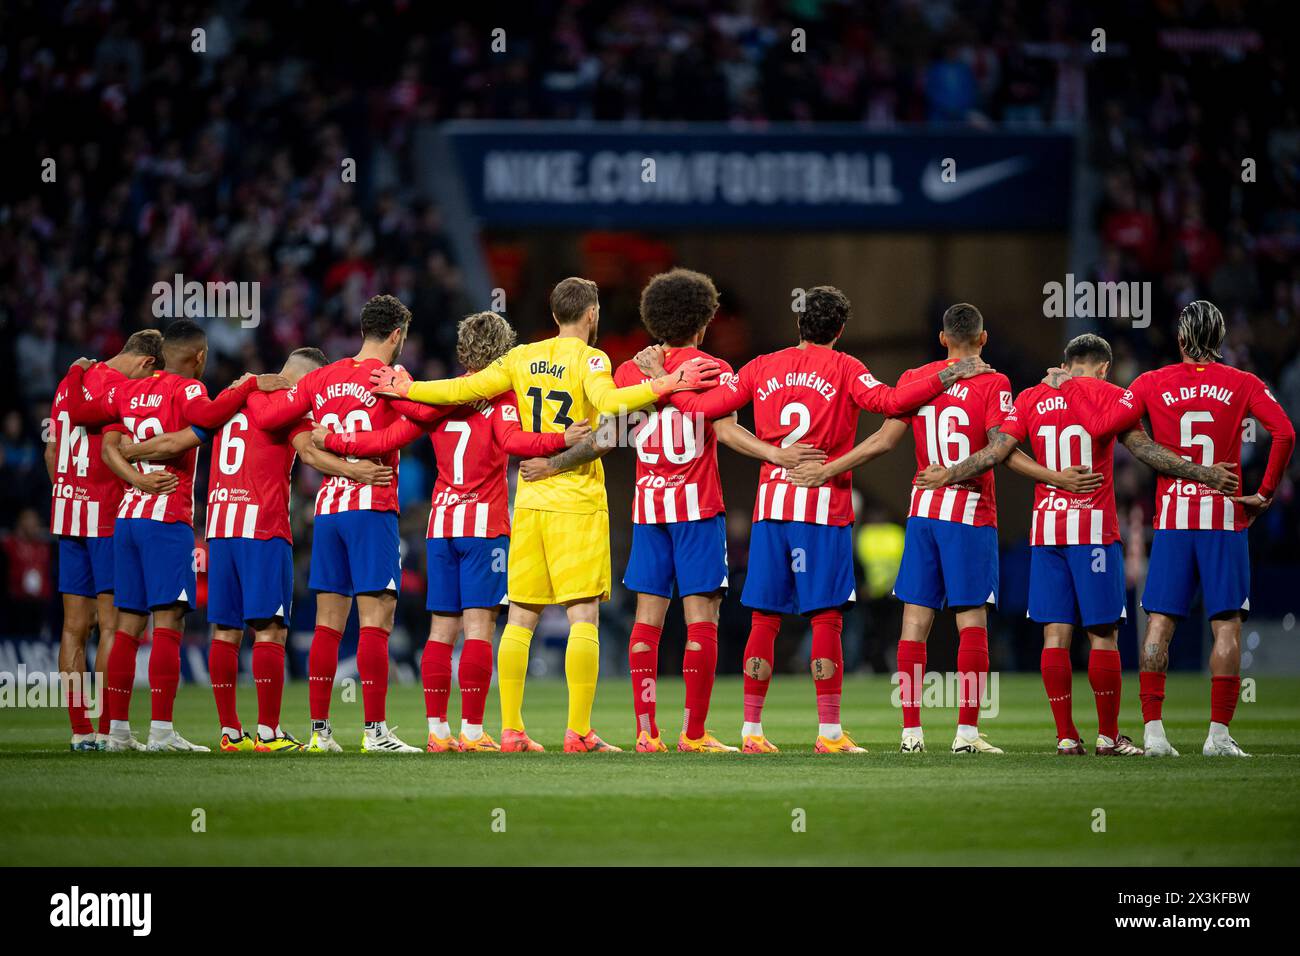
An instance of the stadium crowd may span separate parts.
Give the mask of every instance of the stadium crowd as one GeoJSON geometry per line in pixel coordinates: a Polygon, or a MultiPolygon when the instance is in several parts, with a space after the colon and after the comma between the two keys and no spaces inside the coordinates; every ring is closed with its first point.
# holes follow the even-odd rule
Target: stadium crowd
{"type": "MultiPolygon", "coordinates": [[[[427,379],[451,370],[455,319],[471,308],[436,205],[410,194],[411,142],[416,124],[462,118],[720,121],[745,125],[842,121],[879,129],[915,122],[1084,128],[1088,162],[1098,181],[1093,278],[1152,281],[1156,297],[1149,330],[1118,324],[1100,329],[1116,346],[1116,382],[1177,356],[1164,318],[1195,297],[1215,299],[1230,321],[1227,361],[1272,381],[1292,420],[1300,416],[1300,93],[1285,51],[1284,4],[1262,4],[1246,29],[1242,4],[1165,3],[1140,12],[1125,8],[1104,55],[1089,49],[1098,14],[1085,3],[929,2],[563,0],[543,0],[492,23],[494,14],[430,4],[189,4],[170,9],[137,2],[47,4],[20,0],[0,10],[0,127],[11,172],[0,181],[0,545],[11,612],[0,623],[10,633],[31,634],[57,621],[41,442],[53,388],[73,358],[112,354],[133,330],[162,324],[151,289],[156,281],[242,279],[260,282],[262,322],[209,319],[208,387],[222,387],[243,371],[270,371],[291,348],[310,343],[334,359],[353,349],[359,305],[378,291],[397,295],[417,317],[402,362],[427,379]],[[358,158],[357,182],[340,183],[340,163],[358,158]],[[193,28],[204,29],[205,56],[190,56],[193,28]],[[490,31],[504,23],[506,50],[493,53],[490,31]],[[1242,157],[1254,158],[1253,179],[1242,180],[1242,157]],[[791,49],[793,30],[805,30],[806,47],[791,49]]],[[[422,442],[404,458],[401,490],[410,554],[421,555],[432,458],[422,442]]],[[[1251,540],[1259,556],[1294,560],[1299,514],[1289,482],[1251,540]]],[[[1117,482],[1122,510],[1150,508],[1149,476],[1122,456],[1117,482]]],[[[314,473],[299,468],[294,536],[309,537],[314,473]]],[[[1246,447],[1247,486],[1264,457],[1246,447]]],[[[411,568],[407,581],[418,595],[424,575],[411,568]]]]}

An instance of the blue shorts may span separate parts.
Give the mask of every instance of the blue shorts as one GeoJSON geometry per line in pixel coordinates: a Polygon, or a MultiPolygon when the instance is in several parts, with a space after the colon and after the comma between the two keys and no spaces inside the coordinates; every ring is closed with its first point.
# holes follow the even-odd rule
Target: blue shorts
{"type": "Polygon", "coordinates": [[[401,575],[398,518],[395,512],[360,510],[317,516],[314,525],[309,586],[313,590],[348,595],[399,591],[401,575]]]}
{"type": "Polygon", "coordinates": [[[467,608],[494,608],[506,601],[510,536],[502,535],[488,538],[469,537],[427,538],[426,543],[428,591],[426,609],[433,612],[458,613],[467,608]]]}
{"type": "Polygon", "coordinates": [[[210,623],[225,627],[242,629],[246,622],[279,619],[288,622],[291,612],[294,573],[292,546],[284,539],[277,537],[269,539],[235,538],[208,538],[208,619],[210,623]]]}
{"type": "Polygon", "coordinates": [[[1230,612],[1242,612],[1243,618],[1249,611],[1250,567],[1247,535],[1245,531],[1162,529],[1154,531],[1142,603],[1144,611],[1185,618],[1190,612],[1199,582],[1206,616],[1213,617],[1230,612]]]}
{"type": "Polygon", "coordinates": [[[996,604],[999,581],[999,562],[996,527],[990,525],[978,526],[922,517],[909,517],[906,526],[903,553],[893,595],[906,603],[938,609],[945,607],[976,607],[989,603],[996,604]]]}
{"type": "Polygon", "coordinates": [[[164,522],[143,518],[117,518],[114,532],[114,605],[120,609],[139,613],[179,603],[193,609],[196,590],[196,576],[194,562],[194,529],[182,522],[164,522]]]}
{"type": "Polygon", "coordinates": [[[58,591],[63,594],[78,595],[93,598],[102,593],[111,593],[114,589],[113,537],[59,537],[59,560],[58,591]]]}
{"type": "Polygon", "coordinates": [[[1105,546],[1088,544],[1057,546],[1036,545],[1031,548],[1030,580],[1028,613],[1030,618],[1039,623],[1073,624],[1088,627],[1114,624],[1126,618],[1126,590],[1122,543],[1117,541],[1105,546]]]}
{"type": "Polygon", "coordinates": [[[634,524],[631,550],[623,584],[632,591],[672,598],[675,588],[678,595],[710,594],[726,589],[728,582],[725,517],[719,514],[706,519],[658,524],[634,524]]]}
{"type": "Polygon", "coordinates": [[[763,520],[753,524],[749,548],[749,565],[741,600],[746,607],[770,612],[806,614],[821,610],[839,608],[856,601],[851,526],[830,526],[792,521],[763,520]]]}

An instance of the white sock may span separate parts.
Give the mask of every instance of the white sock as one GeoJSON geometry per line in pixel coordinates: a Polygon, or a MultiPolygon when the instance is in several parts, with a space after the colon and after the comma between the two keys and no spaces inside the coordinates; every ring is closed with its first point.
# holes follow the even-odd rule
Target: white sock
{"type": "Polygon", "coordinates": [[[270,742],[279,736],[278,728],[273,729],[267,725],[259,723],[257,727],[258,737],[265,742],[270,742]]]}
{"type": "Polygon", "coordinates": [[[1166,735],[1163,727],[1162,720],[1156,719],[1145,723],[1144,728],[1144,734],[1148,739],[1152,738],[1165,739],[1166,735]]]}
{"type": "Polygon", "coordinates": [[[1211,721],[1209,727],[1209,736],[1213,738],[1225,738],[1229,737],[1229,729],[1228,725],[1222,723],[1211,721]]]}
{"type": "Polygon", "coordinates": [[[760,737],[764,736],[761,722],[744,722],[742,728],[742,737],[760,737]]]}
{"type": "Polygon", "coordinates": [[[842,729],[841,724],[837,723],[832,724],[820,723],[818,731],[819,735],[827,739],[832,740],[839,739],[842,735],[842,729]]]}
{"type": "Polygon", "coordinates": [[[957,728],[957,735],[966,739],[976,739],[979,735],[978,726],[959,724],[957,728]]]}
{"type": "Polygon", "coordinates": [[[170,721],[163,721],[153,720],[151,723],[151,731],[160,731],[164,732],[173,730],[173,723],[170,721]]]}
{"type": "Polygon", "coordinates": [[[902,732],[904,736],[912,736],[923,740],[923,728],[918,726],[912,728],[904,727],[902,732]]]}
{"type": "Polygon", "coordinates": [[[483,733],[483,729],[481,724],[472,724],[462,720],[461,729],[461,734],[468,740],[477,740],[481,738],[483,733]]]}
{"type": "Polygon", "coordinates": [[[130,733],[130,726],[129,721],[121,720],[110,720],[110,735],[115,734],[122,736],[128,736],[130,733]]]}
{"type": "Polygon", "coordinates": [[[428,719],[428,725],[429,733],[435,735],[440,738],[447,738],[450,734],[450,729],[446,719],[434,718],[432,717],[428,719]]]}
{"type": "Polygon", "coordinates": [[[242,738],[243,734],[241,730],[237,730],[229,727],[223,726],[220,731],[229,737],[233,740],[238,740],[242,738]]]}

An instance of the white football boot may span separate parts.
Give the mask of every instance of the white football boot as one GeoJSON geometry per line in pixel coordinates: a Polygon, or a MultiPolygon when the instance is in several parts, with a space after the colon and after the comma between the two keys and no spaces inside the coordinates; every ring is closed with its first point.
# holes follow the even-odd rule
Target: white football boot
{"type": "Polygon", "coordinates": [[[361,749],[363,753],[422,753],[420,749],[409,745],[400,740],[388,727],[386,722],[380,722],[367,725],[364,730],[361,749]]]}
{"type": "Polygon", "coordinates": [[[1251,755],[1243,750],[1231,736],[1224,734],[1211,734],[1206,738],[1202,752],[1204,756],[1250,757],[1251,755]]]}
{"type": "Polygon", "coordinates": [[[114,730],[106,737],[104,749],[109,752],[120,752],[137,751],[142,752],[146,750],[145,745],[138,740],[129,729],[123,730],[114,730]]]}
{"type": "Polygon", "coordinates": [[[1178,757],[1179,753],[1170,743],[1167,738],[1161,721],[1149,721],[1144,726],[1144,740],[1143,747],[1144,755],[1148,757],[1178,757]]]}
{"type": "Polygon", "coordinates": [[[923,736],[903,731],[899,751],[901,753],[920,753],[925,752],[925,744],[923,736]]]}
{"type": "Polygon", "coordinates": [[[149,739],[146,749],[150,752],[211,752],[209,747],[193,743],[188,741],[172,728],[164,729],[151,728],[149,739]]]}
{"type": "Polygon", "coordinates": [[[95,733],[83,734],[76,734],[74,733],[71,738],[70,745],[70,750],[74,752],[90,752],[98,750],[95,733]]]}
{"type": "Polygon", "coordinates": [[[955,736],[951,750],[953,754],[962,753],[1003,754],[1003,750],[989,743],[984,734],[981,733],[972,738],[963,736],[959,734],[955,736]]]}

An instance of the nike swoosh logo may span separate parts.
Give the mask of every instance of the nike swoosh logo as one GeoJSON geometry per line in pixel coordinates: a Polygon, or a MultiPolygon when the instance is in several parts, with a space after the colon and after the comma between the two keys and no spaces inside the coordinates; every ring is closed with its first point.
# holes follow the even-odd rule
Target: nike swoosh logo
{"type": "Polygon", "coordinates": [[[959,166],[954,182],[945,182],[942,177],[941,163],[936,162],[929,165],[923,171],[920,182],[921,191],[926,198],[935,203],[943,203],[955,201],[975,192],[1020,174],[1029,168],[1030,162],[1026,157],[1015,157],[962,171],[959,166]]]}

